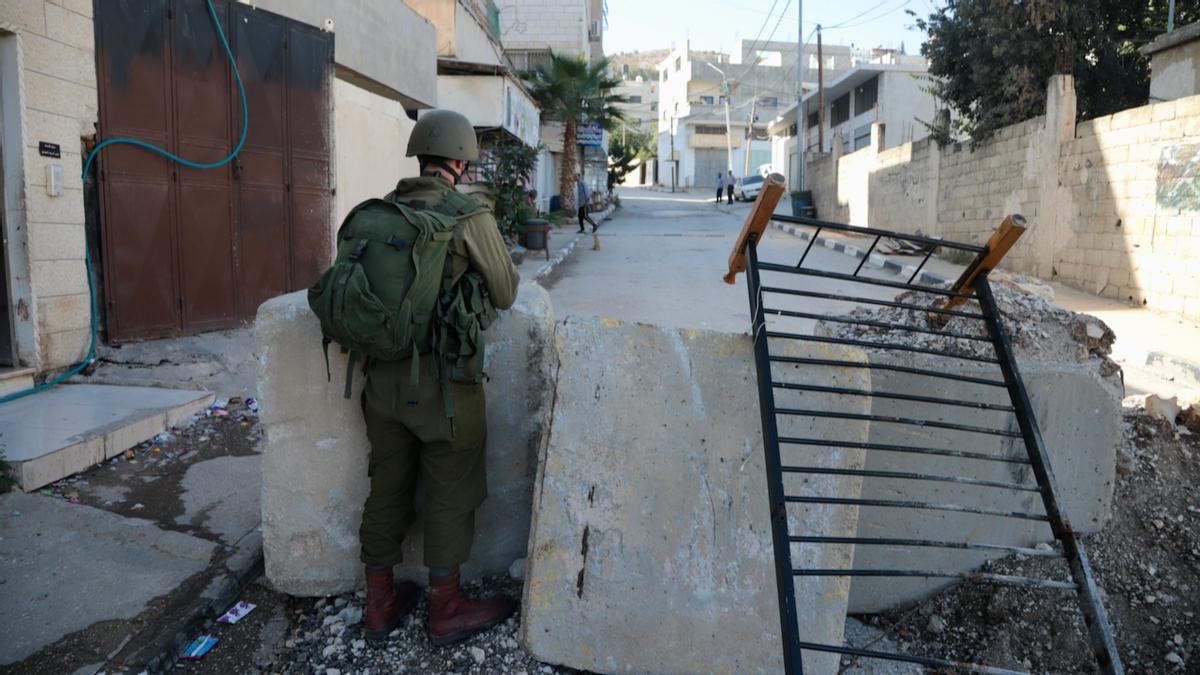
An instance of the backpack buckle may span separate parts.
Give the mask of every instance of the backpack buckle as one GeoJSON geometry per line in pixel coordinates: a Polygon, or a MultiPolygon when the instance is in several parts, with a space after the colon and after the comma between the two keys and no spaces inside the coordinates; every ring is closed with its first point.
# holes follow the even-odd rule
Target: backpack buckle
{"type": "Polygon", "coordinates": [[[363,255],[368,244],[368,239],[360,239],[352,253],[350,254],[349,259],[352,262],[358,262],[363,255]]]}
{"type": "Polygon", "coordinates": [[[406,245],[405,241],[394,236],[391,236],[386,243],[397,251],[402,251],[406,245]]]}

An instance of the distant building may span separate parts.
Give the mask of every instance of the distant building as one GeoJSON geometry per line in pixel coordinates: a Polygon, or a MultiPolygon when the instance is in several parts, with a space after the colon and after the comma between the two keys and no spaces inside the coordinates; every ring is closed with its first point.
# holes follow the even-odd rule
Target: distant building
{"type": "MultiPolygon", "coordinates": [[[[797,98],[797,46],[789,42],[750,42],[739,39],[734,54],[705,59],[686,48],[672,50],[659,65],[658,154],[658,184],[681,187],[707,186],[715,180],[716,174],[732,170],[736,177],[757,172],[758,167],[773,161],[766,123],[797,98]],[[726,101],[728,101],[729,135],[726,134],[726,101]]],[[[850,70],[861,56],[848,47],[831,46],[824,49],[826,79],[850,70]]],[[[816,88],[817,71],[816,46],[806,46],[803,75],[806,90],[816,88]]]]}
{"type": "MultiPolygon", "coordinates": [[[[627,97],[629,102],[616,105],[625,115],[625,120],[614,134],[618,136],[629,131],[657,135],[658,85],[657,80],[648,80],[639,75],[631,79],[624,79],[615,93],[627,97]]],[[[642,185],[655,183],[654,169],[656,164],[652,161],[647,164],[641,164],[628,175],[625,184],[630,185],[642,185]]]]}
{"type": "MultiPolygon", "coordinates": [[[[593,63],[604,57],[603,38],[607,20],[607,8],[604,0],[557,0],[551,4],[544,0],[495,0],[499,38],[512,71],[519,74],[549,63],[551,53],[561,56],[581,56],[593,63]]],[[[546,147],[539,159],[539,166],[546,166],[546,172],[540,172],[536,186],[542,208],[548,210],[551,197],[558,194],[562,161],[563,127],[561,123],[547,121],[540,126],[540,140],[546,147]]],[[[603,135],[601,144],[577,145],[577,167],[595,190],[604,187],[607,175],[607,142],[603,135]]]]}
{"type": "MultiPolygon", "coordinates": [[[[850,71],[825,81],[824,92],[807,92],[803,100],[805,140],[805,153],[833,152],[835,143],[839,153],[850,153],[871,145],[872,123],[881,124],[881,150],[926,137],[930,133],[922,121],[932,124],[937,110],[936,100],[928,90],[927,67],[922,59],[913,64],[912,57],[885,55],[878,62],[860,64],[850,71]],[[820,112],[824,102],[824,117],[820,112]]],[[[796,175],[798,148],[796,105],[792,105],[770,123],[773,168],[787,175],[792,189],[799,189],[793,182],[796,175]]]]}
{"type": "Polygon", "coordinates": [[[1141,50],[1151,61],[1150,103],[1166,101],[1200,94],[1200,21],[1161,35],[1141,50]]]}

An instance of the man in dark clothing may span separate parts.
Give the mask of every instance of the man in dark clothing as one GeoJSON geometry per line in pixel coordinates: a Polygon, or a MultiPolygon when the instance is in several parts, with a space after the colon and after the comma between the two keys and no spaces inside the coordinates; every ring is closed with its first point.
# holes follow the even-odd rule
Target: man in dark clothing
{"type": "MultiPolygon", "coordinates": [[[[416,518],[414,503],[418,478],[424,483],[424,563],[429,569],[430,598],[428,626],[432,643],[442,645],[461,641],[504,620],[516,610],[515,602],[509,598],[469,599],[461,593],[458,567],[468,559],[473,538],[474,512],[486,497],[486,410],[483,386],[472,379],[450,377],[447,383],[439,375],[451,364],[436,364],[431,354],[420,357],[416,404],[411,404],[412,358],[394,361],[371,360],[361,402],[371,448],[369,465],[370,491],[364,507],[360,532],[361,556],[366,567],[367,599],[364,620],[367,639],[383,640],[414,607],[421,591],[413,582],[395,583],[392,568],[402,560],[402,541],[416,518]],[[445,394],[452,396],[455,417],[447,418],[445,394]]],[[[514,304],[519,278],[491,211],[453,187],[479,153],[474,129],[464,115],[440,109],[424,114],[412,131],[407,153],[419,161],[421,177],[401,180],[388,199],[417,208],[457,214],[446,264],[450,266],[451,289],[470,271],[480,277],[495,308],[504,310],[514,304]]]]}
{"type": "Polygon", "coordinates": [[[727,199],[727,204],[732,204],[734,200],[733,199],[735,183],[736,182],[731,170],[729,170],[725,180],[727,199]]]}
{"type": "Polygon", "coordinates": [[[576,197],[577,215],[580,233],[585,232],[584,225],[585,221],[591,225],[592,231],[594,234],[598,227],[596,222],[590,217],[588,209],[592,196],[592,191],[583,180],[580,173],[575,173],[576,187],[576,197]]]}

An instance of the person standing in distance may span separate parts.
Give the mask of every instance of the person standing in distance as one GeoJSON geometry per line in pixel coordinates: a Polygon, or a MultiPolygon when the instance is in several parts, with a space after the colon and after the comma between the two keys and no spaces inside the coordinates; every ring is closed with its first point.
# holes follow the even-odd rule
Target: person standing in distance
{"type": "Polygon", "coordinates": [[[727,174],[725,181],[727,200],[727,204],[733,204],[734,200],[733,198],[735,183],[736,182],[731,170],[727,174]]]}
{"type": "Polygon", "coordinates": [[[722,174],[718,172],[716,180],[716,195],[715,204],[719,206],[721,204],[722,200],[725,182],[722,174]]]}
{"type": "MultiPolygon", "coordinates": [[[[393,567],[402,561],[402,544],[417,515],[414,506],[418,478],[424,484],[424,565],[428,567],[430,591],[428,629],[434,645],[451,645],[497,624],[515,612],[516,602],[508,598],[470,599],[461,592],[459,566],[469,559],[473,537],[475,511],[486,498],[486,405],[481,378],[462,375],[482,366],[482,340],[469,368],[439,362],[430,354],[393,361],[369,360],[361,403],[371,449],[368,472],[370,484],[359,533],[367,586],[364,622],[368,639],[383,640],[414,607],[421,591],[413,582],[394,583],[393,567]]],[[[387,199],[415,210],[432,211],[455,219],[439,298],[463,292],[462,288],[486,289],[486,297],[496,309],[508,309],[515,302],[519,277],[490,209],[454,188],[479,153],[475,131],[467,117],[449,110],[433,110],[422,115],[411,133],[406,155],[418,158],[420,177],[402,179],[387,199]]]]}
{"type": "Polygon", "coordinates": [[[585,231],[584,225],[585,221],[591,225],[592,231],[595,234],[597,227],[597,223],[589,216],[588,209],[592,195],[592,191],[583,180],[581,174],[577,172],[575,175],[576,187],[576,196],[577,216],[579,224],[579,232],[582,233],[585,231]]]}

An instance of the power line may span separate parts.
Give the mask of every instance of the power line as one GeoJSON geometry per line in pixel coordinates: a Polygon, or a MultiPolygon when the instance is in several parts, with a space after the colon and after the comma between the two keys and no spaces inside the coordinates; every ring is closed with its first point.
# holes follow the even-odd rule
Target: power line
{"type": "Polygon", "coordinates": [[[894,8],[875,16],[853,24],[831,27],[824,30],[830,30],[839,29],[843,30],[862,26],[894,13],[902,9],[911,3],[911,0],[905,0],[904,2],[894,8]]]}
{"type": "Polygon", "coordinates": [[[823,27],[827,30],[840,27],[873,11],[883,5],[887,4],[890,0],[882,0],[882,1],[858,14],[833,25],[823,27]]]}

